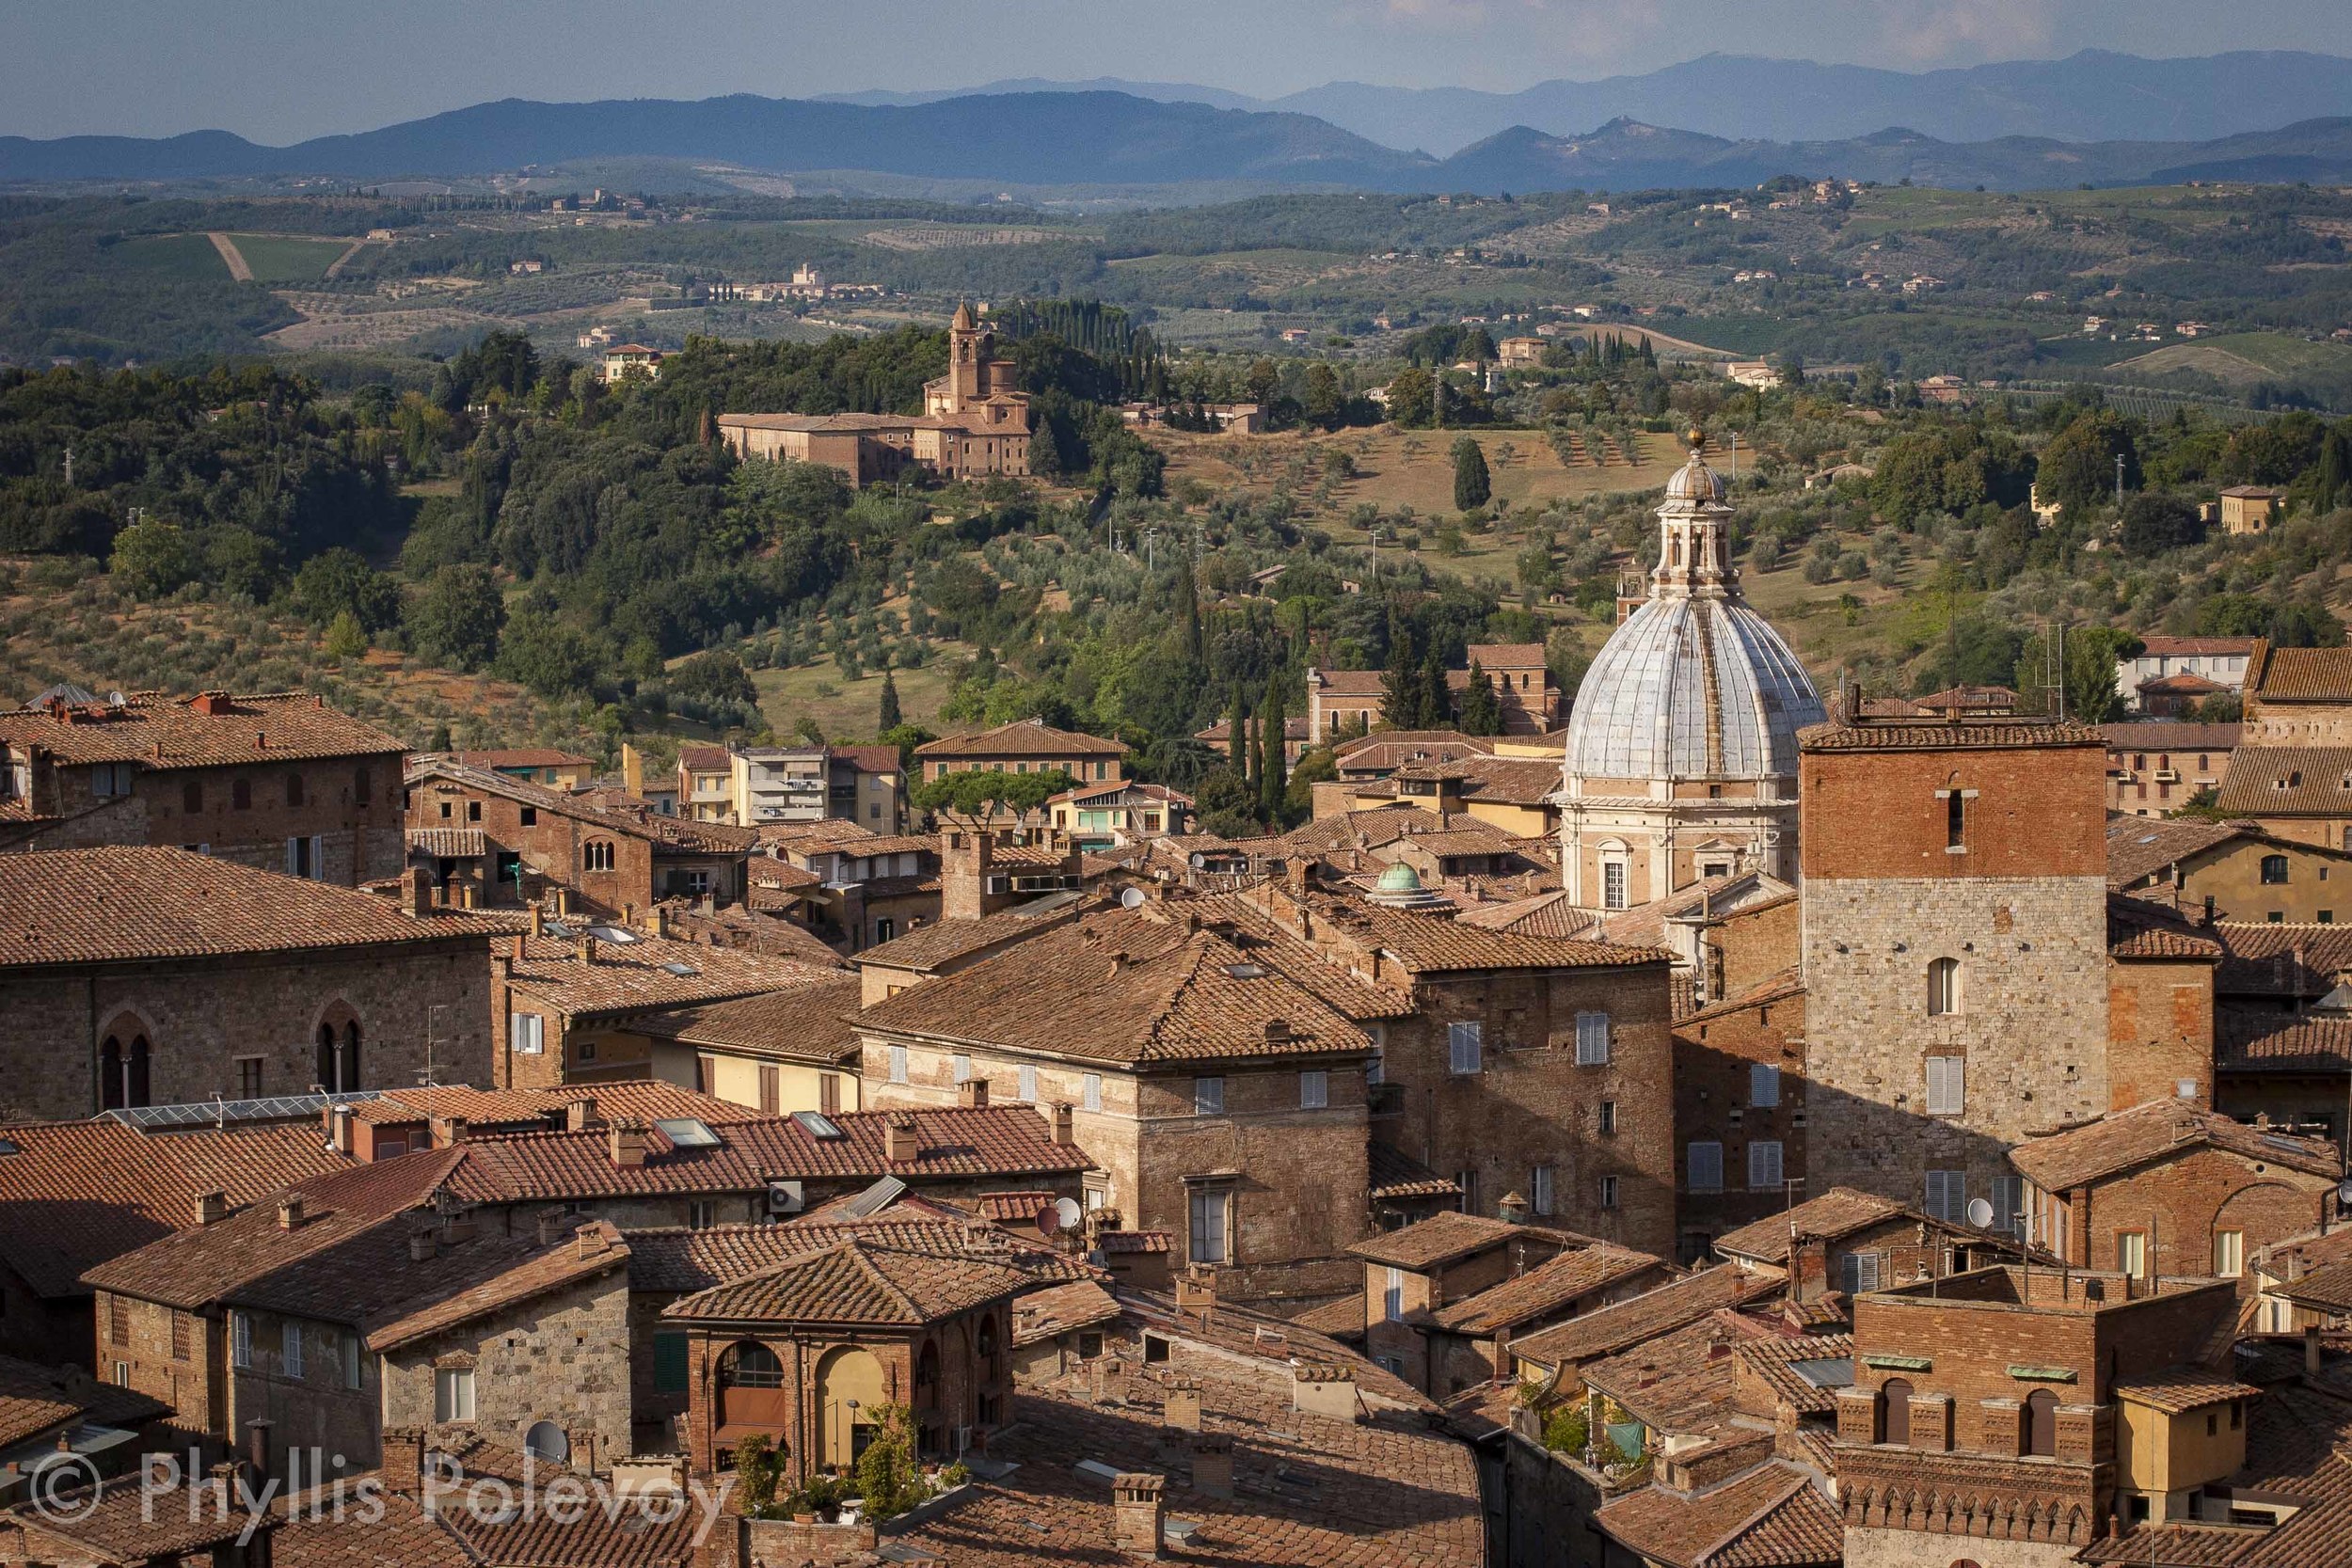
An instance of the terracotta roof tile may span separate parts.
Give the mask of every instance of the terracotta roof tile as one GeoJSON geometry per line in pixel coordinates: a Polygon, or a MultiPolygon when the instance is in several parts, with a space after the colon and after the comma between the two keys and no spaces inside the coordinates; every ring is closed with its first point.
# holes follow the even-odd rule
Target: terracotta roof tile
{"type": "Polygon", "coordinates": [[[242,766],[345,756],[377,756],[405,752],[405,743],[334,708],[311,693],[291,692],[240,695],[208,692],[197,698],[177,698],[156,693],[135,693],[119,708],[98,703],[58,712],[44,708],[0,712],[0,743],[14,747],[38,746],[63,763],[122,761],[151,768],[242,766]]]}
{"type": "MultiPolygon", "coordinates": [[[[1771,1388],[1776,1400],[1803,1415],[1833,1415],[1836,1406],[1835,1386],[1816,1383],[1796,1370],[1799,1364],[1838,1360],[1853,1355],[1853,1341],[1851,1333],[1804,1335],[1794,1338],[1763,1338],[1737,1346],[1734,1353],[1743,1364],[1771,1388]]],[[[1770,1416],[1772,1411],[1751,1411],[1754,1415],[1770,1416]]],[[[1852,1381],[1848,1368],[1847,1383],[1852,1381]]]]}
{"type": "Polygon", "coordinates": [[[18,1151],[0,1156],[0,1259],[40,1296],[58,1299],[88,1293],[79,1277],[85,1271],[196,1224],[198,1196],[221,1191],[232,1205],[247,1204],[294,1180],[346,1167],[346,1161],[324,1150],[316,1125],[283,1125],[151,1134],[106,1117],[86,1121],[0,1127],[0,1135],[18,1151]]]}
{"type": "Polygon", "coordinates": [[[2216,1014],[2217,1068],[2226,1071],[2343,1072],[2352,1068],[2352,1019],[2221,1008],[2216,1014]]]}
{"type": "Polygon", "coordinates": [[[1368,1146],[1369,1197],[1375,1202],[1430,1197],[1458,1198],[1461,1195],[1459,1185],[1391,1146],[1374,1139],[1368,1146]]]}
{"type": "Polygon", "coordinates": [[[1370,1052],[1371,1040],[1356,1023],[1315,994],[1217,934],[1141,911],[1118,911],[1089,916],[946,977],[914,986],[865,1010],[860,1021],[865,1031],[977,1042],[1013,1048],[1048,1041],[1057,1052],[1107,1061],[1167,1062],[1370,1052]]]}
{"type": "Polygon", "coordinates": [[[1449,916],[1351,906],[1331,911],[1331,915],[1391,955],[1407,969],[1422,974],[1454,973],[1486,970],[1569,969],[1671,964],[1672,955],[1664,950],[1592,941],[1564,940],[1466,925],[1449,916]]]}
{"type": "Polygon", "coordinates": [[[2243,837],[2255,836],[2258,831],[2247,823],[2211,822],[2191,818],[2149,818],[2134,816],[2111,819],[2106,837],[2109,888],[2124,892],[2182,861],[2243,837]]]}
{"type": "Polygon", "coordinates": [[[1451,1303],[1429,1316],[1434,1326],[1457,1335],[1482,1336],[1510,1331],[1535,1319],[1563,1309],[1581,1298],[1612,1290],[1649,1275],[1663,1275],[1671,1272],[1661,1259],[1602,1243],[1559,1254],[1511,1279],[1451,1303]]]}
{"type": "MultiPolygon", "coordinates": [[[[596,923],[575,921],[551,923],[545,937],[516,936],[522,952],[512,963],[510,977],[514,989],[575,1019],[701,1005],[779,991],[797,991],[837,981],[838,972],[752,951],[686,942],[596,923]],[[594,962],[580,958],[580,942],[593,941],[594,962]],[[616,934],[618,941],[590,935],[596,929],[616,934]]],[[[512,952],[511,942],[500,942],[501,952],[512,952]]]]}
{"type": "Polygon", "coordinates": [[[918,759],[933,760],[981,757],[1124,756],[1127,748],[1117,740],[1052,728],[1037,718],[1017,721],[976,733],[944,737],[917,747],[914,753],[918,759]]]}
{"type": "Polygon", "coordinates": [[[115,847],[53,850],[0,857],[0,968],[369,947],[472,937],[486,942],[490,926],[465,914],[407,915],[377,895],[279,874],[172,847],[115,847]]]}
{"type": "Polygon", "coordinates": [[[2260,643],[2250,658],[2246,689],[2263,703],[2310,701],[2337,702],[2352,700],[2352,648],[2288,648],[2260,643]]]}
{"type": "Polygon", "coordinates": [[[991,949],[1041,934],[1065,922],[1063,918],[1008,911],[973,919],[944,919],[917,927],[893,940],[860,951],[855,957],[856,963],[927,972],[991,949]]]}
{"type": "Polygon", "coordinates": [[[615,790],[566,791],[441,756],[412,758],[405,777],[409,789],[428,792],[437,781],[461,789],[496,796],[569,818],[591,829],[648,841],[658,848],[690,854],[745,855],[760,842],[757,831],[724,822],[700,821],[660,814],[651,803],[615,790]]]}
{"type": "Polygon", "coordinates": [[[1581,937],[1592,929],[1597,918],[1595,912],[1575,907],[1565,891],[1549,891],[1527,897],[1469,907],[1455,917],[1459,923],[1486,929],[1507,931],[1555,940],[1581,937]]]}
{"type": "Polygon", "coordinates": [[[1751,1274],[1736,1266],[1722,1265],[1681,1278],[1637,1296],[1513,1342],[1513,1354],[1544,1367],[1575,1366],[1613,1354],[1680,1327],[1721,1309],[1739,1307],[1785,1292],[1784,1279],[1751,1274]]]}
{"type": "Polygon", "coordinates": [[[1686,1495],[1651,1485],[1605,1504],[1594,1517],[1597,1527],[1613,1540],[1644,1558],[1677,1568],[1833,1568],[1842,1560],[1843,1520],[1803,1473],[1785,1464],[1769,1464],[1715,1487],[1686,1495]]]}
{"type": "Polygon", "coordinates": [[[1519,1224],[1498,1218],[1452,1211],[1442,1211],[1391,1231],[1378,1233],[1348,1247],[1346,1252],[1368,1262],[1422,1272],[1508,1243],[1516,1238],[1539,1238],[1556,1244],[1571,1244],[1587,1239],[1537,1223],[1519,1224]]]}
{"type": "Polygon", "coordinates": [[[818,1251],[801,1254],[767,1270],[679,1299],[662,1309],[663,1318],[675,1321],[812,1323],[909,1326],[930,1323],[1019,1293],[1034,1282],[1028,1274],[1002,1263],[903,1247],[852,1236],[818,1251]]]}
{"type": "Polygon", "coordinates": [[[2271,745],[2243,745],[2233,752],[2217,790],[2215,808],[2223,814],[2265,817],[2302,815],[2331,816],[2352,814],[2352,748],[2271,745]]]}
{"type": "Polygon", "coordinates": [[[2341,1160],[2330,1143],[2256,1128],[2183,1100],[2147,1102],[2071,1130],[2027,1141],[2010,1151],[2012,1165],[2045,1193],[2062,1193],[2162,1160],[2192,1148],[2214,1148],[2246,1158],[2334,1179],[2341,1173],[2341,1160]]]}
{"type": "Polygon", "coordinates": [[[236,1294],[237,1303],[266,1306],[296,1315],[360,1323],[369,1349],[382,1354],[624,1267],[629,1252],[614,1227],[600,1222],[564,1229],[552,1244],[541,1245],[535,1236],[481,1236],[437,1250],[435,1257],[421,1263],[406,1254],[407,1227],[379,1226],[361,1244],[342,1246],[236,1294]]]}
{"type": "Polygon", "coordinates": [[[1916,1212],[1896,1200],[1847,1187],[1836,1187],[1792,1209],[1717,1236],[1714,1245],[1719,1254],[1777,1264],[1784,1264],[1788,1258],[1791,1233],[1835,1241],[1887,1220],[1916,1212]]]}
{"type": "Polygon", "coordinates": [[[863,1219],[837,1219],[815,1213],[779,1224],[634,1229],[628,1233],[631,1290],[659,1294],[689,1294],[770,1270],[791,1259],[860,1238],[904,1250],[958,1259],[975,1253],[974,1232],[985,1233],[995,1249],[987,1259],[1021,1271],[1035,1283],[1095,1278],[1095,1271],[1078,1258],[1057,1252],[1037,1241],[972,1221],[915,1198],[904,1197],[878,1213],[863,1219]]]}
{"type": "Polygon", "coordinates": [[[1605,1393],[1645,1424],[1671,1434],[1719,1433],[1732,1430],[1736,1360],[1734,1351],[1740,1342],[1774,1336],[1774,1328],[1738,1312],[1718,1310],[1663,1334],[1647,1338],[1613,1354],[1578,1367],[1578,1376],[1586,1386],[1605,1393]]]}
{"type": "Polygon", "coordinates": [[[2219,922],[2202,930],[2224,946],[2224,958],[2214,982],[2219,997],[2322,997],[2334,988],[2336,974],[2352,970],[2352,926],[2219,922]]]}
{"type": "Polygon", "coordinates": [[[1123,1310],[1110,1291],[1092,1280],[1080,1280],[1031,1291],[1020,1297],[1014,1308],[1013,1345],[1025,1346],[1076,1330],[1103,1325],[1119,1318],[1123,1310]]]}
{"type": "Polygon", "coordinates": [[[33,1533],[33,1540],[69,1540],[81,1551],[70,1556],[55,1546],[37,1546],[35,1560],[113,1565],[139,1565],[211,1560],[213,1547],[233,1545],[246,1527],[245,1511],[228,1504],[214,1483],[150,1489],[138,1469],[85,1489],[42,1499],[45,1506],[23,1504],[1,1516],[33,1533]]]}
{"type": "Polygon", "coordinates": [[[67,1425],[87,1422],[132,1431],[171,1414],[169,1406],[145,1394],[97,1380],[76,1370],[44,1366],[9,1356],[0,1356],[0,1448],[13,1447],[67,1425]]]}
{"type": "Polygon", "coordinates": [[[2135,751],[2227,752],[2234,749],[2240,740],[2242,725],[2236,722],[2216,723],[2161,721],[2144,721],[2105,724],[2099,727],[2110,751],[2135,751]]]}
{"type": "Polygon", "coordinates": [[[2077,722],[2003,718],[1962,719],[1953,721],[1840,723],[1835,721],[1804,728],[1799,734],[1801,751],[1836,752],[1884,750],[1926,751],[2100,746],[2106,745],[2098,728],[2077,722]]]}
{"type": "Polygon", "coordinates": [[[2175,960],[2212,961],[2223,957],[2223,946],[2208,927],[2197,927],[2169,909],[2149,900],[2110,893],[2107,907],[2107,936],[2109,958],[2130,960],[2175,960]]]}
{"type": "Polygon", "coordinates": [[[2169,1414],[2178,1414],[2233,1400],[2260,1398],[2263,1389],[2230,1378],[2220,1377],[2204,1368],[2173,1367],[2118,1378],[2110,1385],[2118,1397],[2169,1414]]]}
{"type": "Polygon", "coordinates": [[[555,748],[542,747],[494,749],[466,749],[453,753],[454,760],[475,767],[493,769],[511,768],[582,768],[594,766],[594,759],[555,748]]]}
{"type": "Polygon", "coordinates": [[[780,1058],[837,1064],[852,1060],[859,1044],[854,1020],[859,1009],[860,983],[858,976],[839,971],[814,971],[806,983],[734,1000],[639,1016],[630,1021],[633,1031],[685,1044],[730,1048],[780,1058]]]}

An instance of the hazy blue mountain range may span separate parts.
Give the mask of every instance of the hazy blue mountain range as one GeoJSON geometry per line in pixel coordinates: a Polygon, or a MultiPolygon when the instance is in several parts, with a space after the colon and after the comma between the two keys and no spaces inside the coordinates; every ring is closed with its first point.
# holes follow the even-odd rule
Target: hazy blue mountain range
{"type": "Polygon", "coordinates": [[[505,100],[365,133],[270,149],[218,131],[155,140],[113,137],[0,138],[0,181],[161,180],[308,174],[373,182],[408,176],[458,176],[617,157],[730,165],[772,172],[849,171],[1046,186],[1149,186],[1216,181],[1365,190],[1475,192],[1750,185],[1780,173],[2007,189],[2172,182],[2191,178],[2352,182],[2352,117],[2327,118],[2212,139],[2074,141],[2018,135],[1958,142],[1900,126],[1832,140],[1735,139],[1620,117],[1589,133],[1561,136],[1518,124],[1439,159],[1391,148],[1307,114],[1222,109],[1105,91],[1055,91],[882,105],[731,97],[691,103],[650,100],[565,105],[505,100]]]}
{"type": "Polygon", "coordinates": [[[1268,100],[1195,85],[1100,78],[1079,84],[1026,79],[946,92],[844,94],[843,102],[905,104],[1012,91],[1108,90],[1153,100],[1309,114],[1389,147],[1419,149],[1442,156],[1516,126],[1568,136],[1621,117],[1738,140],[1817,141],[1853,138],[1896,124],[1950,142],[2025,136],[2083,141],[2212,139],[2315,118],[2352,115],[2352,60],[2305,52],[2239,52],[2201,57],[2152,59],[2102,51],[2085,51],[2060,60],[2006,62],[1917,72],[1716,54],[1644,73],[1582,82],[1552,79],[1511,94],[1446,87],[1418,89],[1339,82],[1268,100]]]}

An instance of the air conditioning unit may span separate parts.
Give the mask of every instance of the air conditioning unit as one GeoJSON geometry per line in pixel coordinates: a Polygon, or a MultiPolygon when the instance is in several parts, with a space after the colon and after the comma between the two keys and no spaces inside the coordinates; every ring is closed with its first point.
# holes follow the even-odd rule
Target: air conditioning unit
{"type": "Polygon", "coordinates": [[[796,1179],[770,1181],[767,1190],[769,1212],[775,1214],[795,1214],[803,1212],[806,1208],[803,1183],[796,1179]]]}
{"type": "Polygon", "coordinates": [[[2177,769],[2169,768],[2161,768],[2154,771],[2153,777],[2156,781],[2162,783],[2178,783],[2181,776],[2177,769]]]}

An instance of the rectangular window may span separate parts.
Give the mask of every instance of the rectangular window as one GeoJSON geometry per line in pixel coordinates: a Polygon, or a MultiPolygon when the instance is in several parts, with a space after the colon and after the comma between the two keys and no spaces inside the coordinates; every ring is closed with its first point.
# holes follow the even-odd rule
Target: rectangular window
{"type": "Polygon", "coordinates": [[[718,1201],[711,1198],[690,1199],[688,1210],[688,1223],[691,1229],[707,1229],[715,1227],[718,1223],[718,1201]]]}
{"type": "Polygon", "coordinates": [[[961,1085],[970,1081],[972,1074],[971,1057],[967,1053],[958,1053],[952,1056],[952,1075],[954,1084],[961,1085]]]}
{"type": "Polygon", "coordinates": [[[1959,1116],[1964,1113],[1964,1057],[1927,1057],[1927,1113],[1931,1116],[1959,1116]]]}
{"type": "Polygon", "coordinates": [[[1749,1100],[1751,1107],[1777,1107],[1780,1100],[1780,1069],[1776,1064],[1751,1064],[1749,1100]]]}
{"type": "Polygon", "coordinates": [[[1384,1042],[1376,1037],[1374,1041],[1372,1053],[1365,1065],[1365,1082],[1368,1087],[1378,1085],[1384,1082],[1384,1042]]]}
{"type": "Polygon", "coordinates": [[[301,1324],[290,1322],[284,1324],[282,1336],[282,1370],[289,1379],[302,1379],[306,1374],[305,1347],[305,1333],[301,1324]]]}
{"type": "Polygon", "coordinates": [[[341,1336],[342,1367],[343,1386],[349,1390],[358,1390],[362,1387],[363,1374],[360,1339],[356,1333],[346,1332],[341,1336]]]}
{"type": "Polygon", "coordinates": [[[1750,1143],[1747,1148],[1747,1187],[1753,1191],[1772,1191],[1781,1187],[1783,1180],[1783,1144],[1775,1140],[1757,1140],[1750,1143]]]}
{"type": "Polygon", "coordinates": [[[1458,1212],[1475,1213],[1479,1212],[1478,1192],[1479,1188],[1478,1176],[1475,1168],[1467,1167],[1457,1171],[1454,1180],[1459,1194],[1458,1212]]]}
{"type": "MultiPolygon", "coordinates": [[[[715,1095],[715,1085],[717,1063],[715,1058],[707,1055],[697,1055],[695,1063],[696,1088],[699,1093],[707,1096],[715,1095]]],[[[583,1041],[580,1050],[581,1061],[589,1060],[593,1046],[583,1041]]]]}
{"type": "Polygon", "coordinates": [[[1327,1071],[1321,1069],[1301,1070],[1299,1077],[1299,1104],[1302,1109],[1321,1109],[1328,1106],[1327,1084],[1328,1078],[1327,1071]]]}
{"type": "Polygon", "coordinates": [[[1228,1242],[1231,1193],[1222,1189],[1197,1190],[1190,1196],[1188,1258],[1193,1262],[1222,1263],[1229,1260],[1228,1242]]]}
{"type": "Polygon", "coordinates": [[[1386,1269],[1386,1277],[1383,1297],[1383,1309],[1384,1321],[1400,1323],[1403,1320],[1403,1301],[1405,1272],[1394,1266],[1386,1269]]]}
{"type": "Polygon", "coordinates": [[[1220,1076],[1196,1077],[1193,1083],[1194,1114],[1198,1116],[1218,1115],[1223,1113],[1225,1106],[1225,1080],[1220,1076]]]}
{"type": "Polygon", "coordinates": [[[1723,1168],[1723,1145],[1716,1141],[1694,1141],[1688,1144],[1686,1153],[1687,1186],[1692,1193],[1721,1191],[1723,1168]]]}
{"type": "Polygon", "coordinates": [[[1965,808],[1963,793],[1956,789],[1942,792],[1946,798],[1946,821],[1947,848],[1960,848],[1964,846],[1965,808]]]}
{"type": "Polygon", "coordinates": [[[841,1074],[830,1072],[819,1073],[818,1081],[819,1113],[829,1117],[839,1114],[841,1107],[841,1074]]]}
{"type": "Polygon", "coordinates": [[[1082,1085],[1082,1108],[1087,1111],[1098,1113],[1103,1110],[1103,1075],[1098,1072],[1089,1072],[1084,1075],[1082,1085]]]}
{"type": "Polygon", "coordinates": [[[1597,1132],[1604,1136],[1613,1136],[1617,1131],[1617,1102],[1612,1100],[1606,1100],[1599,1102],[1597,1109],[1597,1132]]]}
{"type": "Polygon", "coordinates": [[[773,1065],[763,1064],[758,1067],[757,1073],[759,1109],[764,1115],[774,1116],[780,1112],[780,1069],[773,1065]]]}
{"type": "Polygon", "coordinates": [[[115,1345],[128,1345],[130,1338],[130,1314],[128,1298],[119,1295],[109,1297],[108,1307],[109,1339],[115,1345]]]}
{"type": "Polygon", "coordinates": [[[1033,1103],[1037,1100],[1038,1090],[1037,1069],[1034,1064],[1022,1064],[1018,1067],[1016,1099],[1023,1103],[1033,1103]]]}
{"type": "Polygon", "coordinates": [[[1624,863],[1612,861],[1602,866],[1604,909],[1622,910],[1628,907],[1627,868],[1624,863]]]}
{"type": "Polygon", "coordinates": [[[1576,1059],[1579,1066],[1607,1065],[1610,1061],[1611,1042],[1611,1015],[1606,1012],[1586,1011],[1578,1013],[1576,1022],[1576,1059]]]}
{"type": "Polygon", "coordinates": [[[474,1419],[474,1373],[470,1368],[438,1369],[435,1375],[435,1418],[437,1422],[469,1422],[474,1419]]]}
{"type": "Polygon", "coordinates": [[[248,1314],[239,1311],[231,1313],[231,1364],[238,1369],[250,1369],[252,1365],[251,1322],[248,1314]]]}
{"type": "Polygon", "coordinates": [[[1451,1074],[1458,1075],[1476,1074],[1482,1070],[1483,1043],[1483,1022],[1476,1021],[1451,1022],[1448,1027],[1451,1074]]]}
{"type": "Polygon", "coordinates": [[[239,1098],[247,1100],[261,1098],[263,1093],[263,1073],[264,1058],[256,1056],[235,1058],[234,1063],[238,1076],[239,1098]]]}
{"type": "Polygon", "coordinates": [[[1925,1173],[1925,1208],[1930,1216],[1949,1223],[1958,1223],[1963,1218],[1965,1208],[1965,1172],[1957,1170],[1931,1170],[1925,1173]]]}
{"type": "Polygon", "coordinates": [[[1604,1211],[1613,1211],[1617,1209],[1619,1200],[1619,1180],[1615,1175],[1600,1177],[1598,1184],[1598,1207],[1604,1211]]]}
{"type": "Polygon", "coordinates": [[[2125,1231],[2117,1233],[2116,1242],[2117,1269],[2122,1273],[2138,1278],[2147,1277],[2146,1236],[2142,1231],[2125,1231]]]}
{"type": "Polygon", "coordinates": [[[654,1388],[658,1394],[685,1395],[691,1391],[689,1366],[689,1337],[682,1333],[657,1333],[652,1337],[654,1388]]]}
{"type": "Polygon", "coordinates": [[[2023,1178],[2014,1176],[1994,1177],[1991,1196],[1994,1212],[1993,1230],[2014,1235],[2022,1223],[2021,1214],[2026,1206],[2023,1178]]]}
{"type": "Polygon", "coordinates": [[[888,1083],[898,1085],[908,1084],[908,1048],[902,1045],[891,1045],[888,1049],[888,1083]]]}
{"type": "Polygon", "coordinates": [[[2234,1229],[2216,1232],[2214,1253],[2214,1273],[2217,1277],[2230,1278],[2239,1277],[2243,1273],[2243,1233],[2234,1229]]]}
{"type": "Polygon", "coordinates": [[[1849,1295],[1881,1289],[1883,1255],[1875,1252],[1847,1253],[1843,1258],[1842,1272],[1845,1290],[1849,1295]]]}
{"type": "Polygon", "coordinates": [[[1532,1167],[1530,1199],[1533,1212],[1539,1216],[1550,1216],[1554,1211],[1554,1168],[1549,1164],[1538,1164],[1532,1167]]]}
{"type": "Polygon", "coordinates": [[[510,1049],[517,1054],[538,1054],[542,1053],[544,1041],[544,1021],[539,1014],[516,1013],[510,1016],[510,1049]]]}

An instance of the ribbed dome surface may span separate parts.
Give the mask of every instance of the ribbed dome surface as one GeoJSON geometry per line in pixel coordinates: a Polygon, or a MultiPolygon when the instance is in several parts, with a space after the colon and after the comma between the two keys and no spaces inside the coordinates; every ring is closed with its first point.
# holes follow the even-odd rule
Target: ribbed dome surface
{"type": "Polygon", "coordinates": [[[1616,628],[1588,671],[1575,698],[1566,746],[1566,772],[1588,779],[1794,779],[1798,768],[1797,730],[1825,718],[1821,701],[1795,655],[1763,618],[1736,598],[1661,597],[1645,602],[1616,628]]]}
{"type": "Polygon", "coordinates": [[[1666,485],[1664,495],[1667,501],[1689,500],[1718,502],[1725,498],[1726,488],[1722,478],[1706,466],[1697,451],[1693,451],[1685,466],[1671,476],[1666,485]]]}

